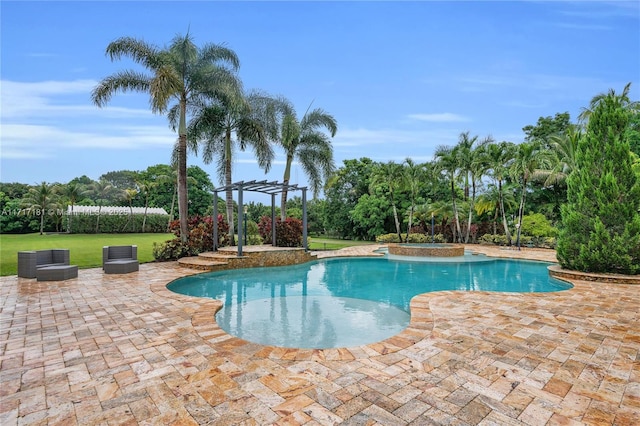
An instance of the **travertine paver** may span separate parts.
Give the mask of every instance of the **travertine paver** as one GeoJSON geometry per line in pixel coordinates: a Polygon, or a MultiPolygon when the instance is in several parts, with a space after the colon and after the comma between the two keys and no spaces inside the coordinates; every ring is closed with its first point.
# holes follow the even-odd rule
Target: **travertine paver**
{"type": "MultiPolygon", "coordinates": [[[[299,350],[261,346],[229,336],[216,325],[213,316],[220,302],[183,296],[169,292],[164,286],[171,280],[194,272],[171,263],[141,265],[139,272],[123,275],[104,275],[100,269],[81,270],[77,279],[60,282],[38,282],[13,276],[0,278],[0,383],[0,425],[53,424],[109,425],[114,424],[326,425],[341,424],[365,425],[438,424],[463,425],[519,425],[640,424],[640,286],[596,282],[574,281],[574,289],[557,293],[529,294],[446,291],[421,295],[412,300],[412,321],[408,329],[386,341],[361,347],[320,350],[299,350]]],[[[473,246],[492,255],[554,261],[554,252],[547,250],[506,250],[473,246]]],[[[372,255],[371,245],[334,253],[319,253],[319,257],[334,255],[372,255]]]]}

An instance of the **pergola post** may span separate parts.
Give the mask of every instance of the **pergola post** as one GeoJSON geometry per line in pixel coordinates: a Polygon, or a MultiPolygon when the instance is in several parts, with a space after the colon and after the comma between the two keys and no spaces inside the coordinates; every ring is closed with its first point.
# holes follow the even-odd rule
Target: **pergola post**
{"type": "Polygon", "coordinates": [[[302,227],[303,225],[303,245],[305,252],[308,251],[307,236],[307,211],[306,188],[302,188],[302,204],[303,222],[302,227]]]}
{"type": "Polygon", "coordinates": [[[276,222],[275,203],[276,195],[274,192],[272,195],[271,193],[272,203],[271,221],[272,225],[272,246],[276,248],[276,222]]]}
{"type": "Polygon", "coordinates": [[[218,192],[214,190],[213,211],[213,250],[214,252],[218,250],[218,192]]]}
{"type": "Polygon", "coordinates": [[[238,257],[242,257],[243,231],[242,225],[244,217],[243,200],[243,190],[241,184],[238,189],[238,227],[237,225],[238,233],[238,257]]]}

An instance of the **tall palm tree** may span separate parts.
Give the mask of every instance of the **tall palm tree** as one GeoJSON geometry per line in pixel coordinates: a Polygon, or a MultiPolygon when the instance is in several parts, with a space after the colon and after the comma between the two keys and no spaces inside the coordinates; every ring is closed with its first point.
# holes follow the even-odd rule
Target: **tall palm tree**
{"type": "Polygon", "coordinates": [[[379,165],[375,170],[371,180],[371,186],[379,184],[386,186],[389,192],[390,202],[392,206],[396,230],[400,243],[402,239],[401,231],[397,207],[397,193],[402,189],[403,183],[403,166],[392,161],[391,161],[390,162],[379,165]]]}
{"type": "MultiPolygon", "coordinates": [[[[193,118],[188,131],[191,148],[197,153],[199,145],[203,145],[203,161],[208,164],[215,160],[217,164],[217,171],[219,179],[228,187],[232,184],[232,169],[235,153],[238,149],[244,151],[248,148],[252,148],[259,165],[265,172],[269,172],[274,155],[271,143],[275,138],[276,130],[276,113],[278,106],[275,99],[258,92],[252,92],[246,95],[239,90],[220,97],[217,103],[208,105],[198,110],[193,118]]],[[[233,246],[235,239],[233,194],[231,189],[226,190],[226,207],[230,241],[233,246]]]]}
{"type": "Polygon", "coordinates": [[[427,164],[417,164],[410,158],[406,158],[403,164],[403,179],[409,192],[410,200],[409,216],[406,237],[406,242],[408,242],[410,232],[413,222],[413,218],[419,192],[427,172],[427,164]]]}
{"type": "Polygon", "coordinates": [[[144,200],[144,210],[142,228],[142,233],[146,232],[145,231],[146,222],[149,199],[151,192],[158,184],[157,182],[153,182],[146,180],[143,180],[136,182],[138,188],[138,192],[143,196],[144,200]]]}
{"type": "Polygon", "coordinates": [[[84,192],[84,189],[82,185],[76,182],[71,182],[66,185],[59,186],[59,191],[63,197],[65,197],[68,202],[71,209],[71,214],[69,215],[67,232],[72,232],[72,221],[74,213],[74,207],[77,202],[84,192]]]}
{"type": "Polygon", "coordinates": [[[460,226],[459,217],[456,199],[456,175],[458,168],[458,158],[459,158],[455,149],[447,146],[440,146],[436,148],[434,156],[436,160],[436,167],[443,173],[444,173],[450,182],[450,186],[452,205],[456,230],[453,234],[453,239],[455,243],[456,241],[462,242],[462,234],[460,226]]]}
{"type": "Polygon", "coordinates": [[[508,177],[511,164],[514,161],[517,148],[516,145],[510,142],[503,141],[497,144],[492,142],[485,145],[483,151],[488,170],[488,175],[495,183],[497,187],[498,199],[500,214],[502,218],[502,223],[508,245],[511,245],[511,236],[506,216],[505,201],[505,197],[507,194],[504,190],[504,182],[508,177]]]}
{"type": "Polygon", "coordinates": [[[565,134],[561,135],[552,135],[549,139],[554,157],[554,167],[550,170],[541,171],[540,177],[545,178],[544,185],[548,186],[565,183],[568,176],[576,167],[576,153],[579,142],[584,135],[578,126],[571,126],[565,134]]]}
{"type": "Polygon", "coordinates": [[[469,131],[460,134],[458,142],[455,147],[455,153],[457,156],[458,167],[460,175],[464,178],[464,200],[468,199],[470,194],[470,176],[472,165],[475,160],[474,151],[474,144],[478,141],[478,136],[469,137],[469,131]]]}
{"type": "Polygon", "coordinates": [[[318,194],[323,184],[333,172],[335,168],[333,156],[333,149],[329,138],[335,136],[337,129],[337,123],[334,117],[323,110],[318,108],[306,112],[299,122],[296,117],[295,112],[292,108],[289,112],[283,116],[278,143],[284,148],[286,159],[283,181],[285,187],[281,195],[281,220],[286,219],[286,204],[288,193],[286,186],[290,181],[291,169],[294,159],[298,161],[308,178],[314,197],[318,194]],[[331,137],[321,130],[326,129],[331,137]]]}
{"type": "Polygon", "coordinates": [[[149,93],[152,112],[162,114],[168,111],[170,102],[177,102],[178,116],[177,168],[178,172],[178,207],[180,220],[181,240],[186,243],[188,236],[187,151],[187,115],[190,108],[203,105],[206,100],[213,98],[237,84],[235,72],[239,67],[239,59],[233,51],[221,45],[213,44],[206,44],[200,48],[195,45],[191,36],[187,33],[186,37],[179,35],[174,38],[168,48],[159,48],[144,41],[129,37],[122,37],[112,42],[107,46],[106,53],[112,61],[127,57],[146,68],[148,74],[133,70],[120,71],[102,80],[94,89],[91,96],[93,102],[100,107],[105,106],[116,92],[135,91],[149,93]]]}
{"type": "Polygon", "coordinates": [[[640,113],[640,102],[636,101],[632,101],[629,97],[631,82],[628,82],[625,86],[620,94],[617,94],[614,89],[610,89],[608,92],[599,94],[593,97],[590,102],[589,107],[583,108],[577,119],[584,125],[588,122],[592,112],[601,102],[608,98],[616,98],[623,108],[634,111],[636,114],[640,113]]]}
{"type": "Polygon", "coordinates": [[[54,186],[46,183],[47,182],[41,182],[38,186],[29,188],[28,192],[22,202],[26,206],[30,209],[39,210],[40,212],[40,235],[43,235],[44,223],[44,218],[48,209],[56,207],[55,197],[56,193],[54,186]]]}
{"type": "Polygon", "coordinates": [[[90,192],[93,194],[98,205],[98,211],[96,224],[95,233],[99,233],[99,228],[101,212],[102,207],[104,203],[109,201],[110,197],[118,190],[107,181],[102,179],[93,183],[91,186],[90,192]]]}
{"type": "MultiPolygon", "coordinates": [[[[505,191],[496,184],[494,183],[490,183],[486,191],[479,196],[474,208],[476,212],[479,216],[485,213],[493,212],[493,235],[497,235],[497,227],[498,221],[502,214],[505,206],[510,208],[514,208],[517,206],[517,202],[515,201],[514,192],[509,190],[509,185],[506,186],[507,190],[505,191]]],[[[505,236],[509,245],[511,244],[510,237],[507,226],[505,236]]],[[[504,218],[503,227],[506,221],[504,218]]]]}
{"type": "Polygon", "coordinates": [[[123,196],[124,200],[128,202],[130,209],[130,213],[128,219],[127,217],[127,221],[123,227],[122,230],[124,232],[131,221],[131,220],[133,216],[133,209],[132,211],[133,205],[133,201],[136,196],[137,196],[138,192],[136,189],[130,188],[128,188],[123,191],[123,196]]]}
{"type": "Polygon", "coordinates": [[[456,153],[458,157],[458,164],[465,183],[464,191],[465,199],[469,201],[469,205],[467,227],[464,243],[468,243],[473,215],[475,201],[478,182],[479,182],[486,169],[486,163],[484,159],[482,146],[493,140],[490,137],[486,138],[481,145],[474,146],[478,139],[478,136],[469,137],[469,132],[465,132],[460,135],[459,141],[455,148],[456,153]]]}
{"type": "Polygon", "coordinates": [[[543,146],[542,142],[538,140],[521,143],[518,147],[514,161],[511,168],[512,175],[521,182],[521,194],[520,203],[518,211],[518,218],[516,244],[519,244],[521,232],[522,218],[524,214],[527,186],[533,177],[541,170],[547,170],[552,166],[553,162],[552,153],[543,146]]]}

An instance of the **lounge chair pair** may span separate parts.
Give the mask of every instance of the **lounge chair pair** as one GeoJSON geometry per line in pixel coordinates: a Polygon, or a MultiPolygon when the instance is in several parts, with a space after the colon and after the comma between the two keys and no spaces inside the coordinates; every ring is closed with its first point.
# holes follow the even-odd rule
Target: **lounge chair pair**
{"type": "MultiPolygon", "coordinates": [[[[78,269],[77,265],[70,265],[70,257],[68,249],[46,249],[48,250],[26,251],[18,252],[18,277],[29,278],[35,278],[39,281],[56,281],[74,278],[78,277],[78,269]]],[[[106,274],[121,274],[139,271],[139,263],[137,259],[137,246],[133,245],[131,246],[107,246],[103,247],[103,269],[106,274]]]]}

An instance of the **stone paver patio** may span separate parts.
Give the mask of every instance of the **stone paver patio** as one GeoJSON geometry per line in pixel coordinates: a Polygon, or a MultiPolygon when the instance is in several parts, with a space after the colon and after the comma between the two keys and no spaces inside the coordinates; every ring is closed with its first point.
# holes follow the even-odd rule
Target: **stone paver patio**
{"type": "MultiPolygon", "coordinates": [[[[320,350],[300,350],[261,346],[228,335],[216,325],[213,316],[220,302],[177,295],[164,288],[169,281],[195,272],[170,263],[141,265],[139,272],[123,275],[104,275],[101,269],[80,270],[78,278],[60,282],[39,282],[14,276],[0,278],[0,425],[147,425],[260,425],[269,424],[292,425],[424,425],[437,424],[460,425],[640,425],[640,286],[574,280],[573,290],[541,294],[470,292],[438,292],[418,296],[412,300],[412,323],[402,334],[375,344],[353,348],[320,350]]],[[[515,251],[472,246],[491,255],[553,260],[555,252],[542,250],[515,251]]],[[[342,254],[370,254],[372,246],[347,249],[342,254]]]]}

